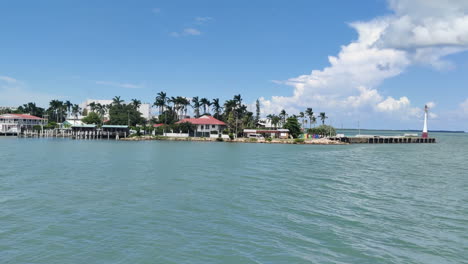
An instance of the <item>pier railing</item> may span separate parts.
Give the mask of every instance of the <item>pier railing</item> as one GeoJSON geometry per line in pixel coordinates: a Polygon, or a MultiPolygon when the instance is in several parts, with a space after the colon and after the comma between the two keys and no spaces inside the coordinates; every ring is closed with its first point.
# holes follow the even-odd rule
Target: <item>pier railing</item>
{"type": "Polygon", "coordinates": [[[381,137],[378,136],[374,137],[332,137],[328,139],[353,144],[401,144],[422,143],[436,143],[436,139],[434,138],[411,137],[381,137]]]}

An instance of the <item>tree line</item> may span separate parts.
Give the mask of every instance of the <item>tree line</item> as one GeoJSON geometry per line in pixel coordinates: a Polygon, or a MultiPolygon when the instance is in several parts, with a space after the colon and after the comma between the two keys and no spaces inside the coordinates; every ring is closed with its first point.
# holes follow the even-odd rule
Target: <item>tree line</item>
{"type": "MultiPolygon", "coordinates": [[[[142,103],[138,99],[133,99],[126,105],[119,95],[114,97],[111,104],[107,105],[93,102],[88,105],[90,112],[69,101],[51,100],[47,109],[42,108],[31,102],[18,107],[15,111],[3,110],[3,112],[18,113],[27,113],[36,116],[48,118],[50,122],[62,123],[69,117],[77,118],[83,116],[83,123],[102,125],[106,124],[135,126],[140,125],[144,126],[154,124],[172,125],[188,116],[188,112],[191,108],[195,118],[205,115],[209,115],[226,123],[229,133],[241,134],[243,129],[256,128],[266,124],[261,124],[261,109],[259,99],[255,104],[255,113],[251,112],[244,103],[241,94],[236,95],[222,103],[219,98],[209,99],[196,96],[191,98],[180,96],[168,96],[166,92],[160,91],[155,98],[153,104],[157,111],[158,116],[146,121],[138,110],[142,103]]],[[[308,123],[309,131],[317,122],[318,117],[324,126],[327,118],[325,111],[316,116],[312,108],[307,108],[305,111],[290,115],[284,110],[277,114],[270,114],[266,116],[267,121],[275,128],[287,128],[294,131],[294,135],[300,133],[306,129],[308,123]]]]}

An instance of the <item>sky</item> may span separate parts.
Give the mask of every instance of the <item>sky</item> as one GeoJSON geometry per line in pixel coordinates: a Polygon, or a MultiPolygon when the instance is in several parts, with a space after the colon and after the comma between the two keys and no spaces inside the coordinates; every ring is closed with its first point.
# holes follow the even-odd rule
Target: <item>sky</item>
{"type": "Polygon", "coordinates": [[[423,109],[426,103],[430,108],[429,129],[468,130],[468,0],[373,0],[351,1],[334,0],[322,1],[303,0],[287,1],[222,1],[214,0],[186,1],[175,0],[167,1],[69,1],[65,0],[23,1],[0,0],[0,106],[15,106],[32,101],[45,107],[51,99],[70,100],[75,103],[80,103],[89,98],[104,99],[120,96],[127,100],[135,98],[152,104],[157,93],[164,90],[169,96],[201,97],[227,99],[241,93],[245,103],[253,105],[258,98],[261,102],[263,115],[279,112],[282,108],[292,115],[311,107],[316,113],[327,112],[327,122],[337,127],[356,128],[359,122],[360,128],[389,129],[422,129],[423,109]]]}

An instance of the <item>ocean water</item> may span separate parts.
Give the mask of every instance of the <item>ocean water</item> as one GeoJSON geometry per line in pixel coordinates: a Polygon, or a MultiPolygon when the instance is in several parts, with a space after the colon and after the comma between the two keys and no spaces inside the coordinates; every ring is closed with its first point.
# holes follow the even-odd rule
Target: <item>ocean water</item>
{"type": "Polygon", "coordinates": [[[129,142],[53,139],[34,139],[0,138],[0,263],[209,263],[468,263],[468,134],[433,134],[440,143],[434,144],[369,145],[329,146],[179,142],[129,142]]]}

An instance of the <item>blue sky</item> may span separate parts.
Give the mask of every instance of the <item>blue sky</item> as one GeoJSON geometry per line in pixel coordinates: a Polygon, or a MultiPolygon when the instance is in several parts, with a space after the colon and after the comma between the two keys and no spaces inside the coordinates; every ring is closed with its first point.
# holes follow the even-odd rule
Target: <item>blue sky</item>
{"type": "Polygon", "coordinates": [[[432,1],[370,0],[356,2],[335,0],[329,1],[88,1],[2,1],[0,12],[0,90],[0,105],[16,105],[33,100],[45,106],[52,97],[79,103],[88,98],[106,99],[119,95],[126,99],[137,98],[145,102],[152,102],[157,92],[165,91],[170,95],[195,96],[226,99],[239,92],[249,104],[261,97],[265,113],[284,108],[293,113],[310,106],[317,112],[326,111],[334,125],[352,127],[361,119],[361,126],[372,128],[420,128],[421,109],[427,102],[433,106],[432,129],[468,129],[468,60],[466,33],[455,25],[448,29],[460,43],[441,43],[437,35],[418,39],[399,45],[407,39],[400,17],[411,16],[414,29],[419,23],[430,29],[423,17],[432,17],[449,22],[457,17],[463,19],[468,8],[462,1],[449,0],[448,7],[458,7],[444,12],[444,16],[433,15],[429,7],[424,13],[411,5],[416,1],[430,6],[432,1]],[[361,72],[343,73],[342,64],[350,68],[366,65],[370,49],[360,50],[343,48],[366,37],[369,31],[380,29],[380,19],[385,21],[385,32],[373,45],[382,52],[372,58],[372,62],[389,70],[384,72],[361,72]],[[329,73],[314,75],[311,70],[321,71],[328,67],[332,68],[329,73]],[[324,82],[337,84],[316,84],[309,81],[318,78],[324,82]],[[338,58],[337,66],[331,66],[330,55],[338,58]],[[357,65],[349,56],[359,56],[357,65]],[[358,21],[365,24],[357,27],[350,25],[358,21]],[[366,74],[376,76],[372,79],[364,78],[366,74]],[[440,50],[446,46],[456,50],[440,50]],[[347,86],[349,74],[354,76],[347,86]]]}

